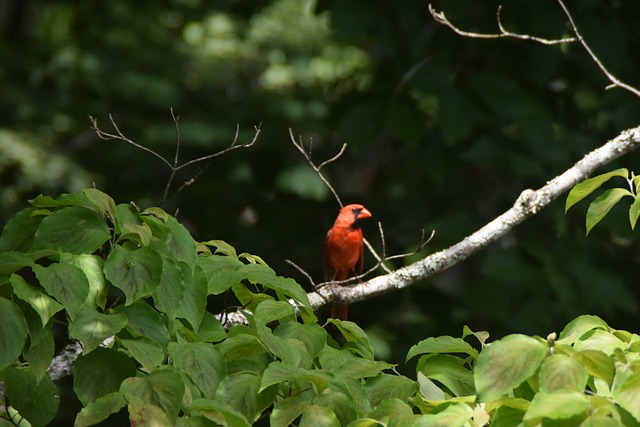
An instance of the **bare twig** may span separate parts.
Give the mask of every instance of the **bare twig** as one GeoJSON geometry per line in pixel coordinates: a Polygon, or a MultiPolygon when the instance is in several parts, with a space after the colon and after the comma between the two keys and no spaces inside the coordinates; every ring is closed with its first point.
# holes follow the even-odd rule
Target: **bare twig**
{"type": "Polygon", "coordinates": [[[497,10],[497,22],[500,32],[498,33],[478,33],[465,31],[457,27],[450,22],[443,11],[438,12],[429,4],[429,11],[433,17],[437,22],[450,28],[457,34],[464,37],[483,39],[512,38],[516,39],[534,41],[542,44],[549,45],[577,42],[583,47],[592,60],[607,78],[612,83],[605,88],[608,89],[618,87],[630,92],[636,96],[640,97],[640,90],[628,84],[621,81],[609,71],[583,38],[570,12],[562,0],[557,0],[570,25],[575,37],[564,38],[560,39],[547,39],[524,34],[514,33],[506,30],[501,20],[501,5],[497,10]]]}
{"type": "Polygon", "coordinates": [[[113,116],[109,114],[110,121],[116,133],[109,133],[99,128],[97,117],[89,116],[91,127],[96,133],[98,137],[104,140],[121,140],[149,153],[161,160],[170,170],[170,174],[162,198],[161,206],[165,205],[186,187],[192,184],[206,169],[208,165],[204,166],[188,180],[184,182],[180,188],[169,198],[169,191],[176,173],[191,166],[209,161],[237,149],[248,148],[254,145],[261,131],[260,125],[255,127],[255,132],[252,138],[245,142],[238,144],[239,129],[239,125],[236,125],[236,129],[235,136],[231,144],[226,148],[220,151],[204,156],[193,159],[182,164],[179,164],[180,139],[179,116],[171,109],[172,118],[175,124],[176,132],[176,149],[173,164],[164,157],[155,151],[137,143],[125,136],[118,126],[113,116]]]}
{"type": "Polygon", "coordinates": [[[549,39],[523,34],[514,33],[506,30],[501,20],[501,6],[499,6],[496,13],[498,26],[500,31],[499,33],[479,33],[464,31],[452,24],[446,16],[444,12],[437,12],[430,3],[428,6],[429,11],[435,20],[439,23],[445,25],[451,29],[457,34],[466,37],[484,39],[512,38],[516,39],[532,41],[547,45],[551,45],[574,42],[578,39],[574,37],[558,39],[549,39]]]}
{"type": "Polygon", "coordinates": [[[285,262],[292,266],[307,278],[313,289],[317,289],[317,287],[315,283],[310,274],[306,272],[303,268],[299,266],[295,263],[289,259],[285,259],[285,262]]]}
{"type": "Polygon", "coordinates": [[[328,164],[333,162],[339,159],[344,152],[347,144],[345,143],[339,153],[334,156],[330,159],[323,162],[320,167],[316,166],[311,158],[309,153],[305,149],[301,139],[300,142],[296,141],[291,128],[289,128],[290,138],[293,144],[303,156],[312,168],[327,187],[332,193],[336,199],[341,208],[344,206],[339,196],[336,191],[320,170],[320,169],[328,164]]]}
{"type": "Polygon", "coordinates": [[[573,31],[578,41],[598,67],[612,83],[605,88],[608,89],[618,87],[627,90],[636,96],[640,97],[640,90],[621,81],[609,71],[595,54],[585,40],[579,31],[570,13],[562,0],[557,0],[558,4],[559,4],[568,20],[573,31]]]}

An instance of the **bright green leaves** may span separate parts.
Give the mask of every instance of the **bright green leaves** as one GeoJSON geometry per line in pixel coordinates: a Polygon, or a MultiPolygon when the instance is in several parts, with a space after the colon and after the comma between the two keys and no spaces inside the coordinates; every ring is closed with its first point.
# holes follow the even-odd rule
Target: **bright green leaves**
{"type": "Polygon", "coordinates": [[[116,246],[109,255],[106,260],[104,266],[104,273],[106,278],[116,287],[123,291],[125,295],[127,304],[131,304],[140,298],[150,296],[155,289],[159,286],[162,272],[162,259],[158,252],[148,247],[144,247],[136,249],[128,249],[122,246],[116,246]]]}
{"type": "Polygon", "coordinates": [[[85,306],[79,312],[75,319],[72,320],[69,326],[69,332],[72,337],[82,342],[86,353],[95,349],[106,339],[114,335],[121,330],[127,325],[127,317],[122,314],[103,314],[85,306]]]}
{"type": "Polygon", "coordinates": [[[92,253],[102,246],[110,237],[110,232],[106,224],[97,213],[84,207],[76,206],[57,210],[41,220],[35,235],[35,244],[45,248],[51,248],[66,252],[77,254],[84,253],[92,253]]]}
{"type": "MultiPolygon", "coordinates": [[[[170,425],[175,425],[178,414],[185,389],[185,385],[180,374],[174,368],[168,367],[167,368],[159,369],[146,376],[140,377],[131,377],[126,379],[121,385],[120,390],[129,402],[130,408],[138,415],[143,416],[142,411],[144,411],[145,405],[153,405],[153,407],[161,409],[170,422],[170,425]]],[[[132,418],[132,423],[135,423],[132,418]]]]}
{"type": "Polygon", "coordinates": [[[613,177],[623,177],[627,182],[626,188],[611,188],[605,191],[590,203],[586,217],[586,233],[587,235],[609,212],[622,198],[629,196],[634,199],[629,211],[629,221],[633,230],[640,215],[640,177],[636,177],[633,172],[629,178],[629,171],[625,168],[621,168],[610,172],[587,179],[574,186],[567,197],[565,208],[565,212],[574,205],[592,193],[613,177]]]}
{"type": "Polygon", "coordinates": [[[610,172],[587,179],[574,186],[567,197],[565,208],[565,212],[574,205],[589,195],[610,179],[617,176],[626,179],[629,174],[627,168],[622,168],[610,172]]]}
{"type": "Polygon", "coordinates": [[[85,303],[90,290],[90,286],[87,278],[83,271],[73,265],[54,263],[47,267],[43,267],[38,265],[34,266],[33,270],[39,282],[49,295],[53,297],[65,307],[69,316],[73,319],[80,309],[85,303]]]}
{"type": "Polygon", "coordinates": [[[500,340],[495,342],[485,348],[478,358],[474,371],[474,378],[478,396],[481,401],[488,401],[495,400],[510,392],[534,374],[538,369],[542,360],[548,355],[548,347],[534,338],[522,335],[510,335],[500,340]]]}

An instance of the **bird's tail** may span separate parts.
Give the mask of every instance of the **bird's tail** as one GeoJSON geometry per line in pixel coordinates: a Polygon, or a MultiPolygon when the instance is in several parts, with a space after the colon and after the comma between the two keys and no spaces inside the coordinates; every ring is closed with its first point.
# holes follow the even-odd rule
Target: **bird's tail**
{"type": "Polygon", "coordinates": [[[336,304],[331,306],[331,312],[330,316],[335,319],[344,320],[348,320],[348,308],[349,306],[345,304],[336,304]]]}

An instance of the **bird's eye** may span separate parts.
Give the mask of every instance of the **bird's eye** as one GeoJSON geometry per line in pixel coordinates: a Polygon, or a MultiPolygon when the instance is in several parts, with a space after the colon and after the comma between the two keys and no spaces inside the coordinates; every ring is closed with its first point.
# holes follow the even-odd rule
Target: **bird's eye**
{"type": "Polygon", "coordinates": [[[352,208],[352,211],[356,216],[359,215],[362,210],[363,209],[356,208],[352,208]]]}

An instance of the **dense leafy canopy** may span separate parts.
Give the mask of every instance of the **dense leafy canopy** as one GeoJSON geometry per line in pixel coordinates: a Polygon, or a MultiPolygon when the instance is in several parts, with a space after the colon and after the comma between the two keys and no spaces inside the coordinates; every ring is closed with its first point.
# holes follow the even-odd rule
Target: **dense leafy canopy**
{"type": "Polygon", "coordinates": [[[474,425],[554,422],[568,426],[586,423],[614,422],[618,425],[640,425],[640,412],[637,368],[640,336],[612,328],[597,316],[583,315],[568,324],[561,333],[544,339],[515,333],[489,343],[487,333],[464,328],[462,337],[443,336],[421,340],[408,351],[407,360],[418,358],[414,375],[401,375],[394,365],[376,358],[374,346],[366,332],[353,322],[330,319],[322,325],[310,308],[306,293],[294,280],[279,276],[255,256],[239,254],[225,241],[196,242],[176,219],[157,207],[142,211],[133,204],[118,204],[99,190],[89,189],[55,198],[40,196],[30,202],[40,210],[29,209],[11,219],[0,236],[3,245],[0,284],[0,320],[5,327],[0,348],[0,374],[7,411],[0,420],[41,426],[70,417],[76,427],[129,420],[131,425],[220,425],[238,427],[269,421],[271,426],[306,425],[474,425]],[[82,404],[77,413],[60,404],[59,390],[50,377],[49,367],[56,348],[69,338],[55,332],[54,321],[68,325],[68,336],[82,344],[82,353],[73,362],[73,395],[82,404]],[[65,229],[71,236],[83,229],[90,235],[106,227],[109,231],[99,246],[79,251],[77,245],[60,245],[58,228],[65,229]],[[208,297],[240,305],[247,324],[223,325],[224,316],[215,316],[205,310],[208,297]],[[26,212],[40,218],[31,244],[24,246],[24,234],[16,232],[26,212]],[[95,215],[95,222],[70,221],[95,215]],[[175,297],[173,305],[164,302],[175,297]]]}

